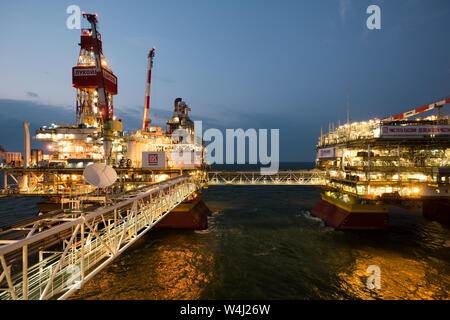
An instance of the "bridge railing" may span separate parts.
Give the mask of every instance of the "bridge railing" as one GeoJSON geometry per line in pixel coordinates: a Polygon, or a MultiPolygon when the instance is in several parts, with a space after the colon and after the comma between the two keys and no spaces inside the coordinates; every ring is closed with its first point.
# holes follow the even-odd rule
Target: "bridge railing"
{"type": "Polygon", "coordinates": [[[324,184],[325,178],[325,172],[318,170],[300,170],[298,171],[281,171],[275,174],[269,175],[264,175],[257,171],[212,171],[208,172],[207,181],[209,185],[320,185],[324,184]]]}
{"type": "Polygon", "coordinates": [[[91,212],[82,213],[77,217],[49,229],[29,235],[24,239],[13,241],[0,247],[0,260],[2,273],[0,275],[0,287],[6,287],[0,294],[0,299],[33,299],[66,298],[78,289],[125,250],[179,204],[201,187],[193,176],[181,176],[149,187],[130,198],[114,205],[91,212]],[[43,250],[46,242],[54,241],[55,237],[60,239],[59,243],[51,248],[43,250]]]}

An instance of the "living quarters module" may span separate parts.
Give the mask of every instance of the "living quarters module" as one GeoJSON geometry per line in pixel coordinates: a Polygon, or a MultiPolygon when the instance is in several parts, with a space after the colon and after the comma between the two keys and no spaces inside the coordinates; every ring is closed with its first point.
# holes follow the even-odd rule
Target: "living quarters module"
{"type": "MultiPolygon", "coordinates": [[[[334,128],[334,124],[329,126],[329,132],[320,136],[316,149],[317,153],[316,167],[326,173],[326,183],[324,196],[326,201],[338,206],[353,205],[379,205],[372,208],[382,217],[387,215],[387,209],[381,204],[397,204],[401,206],[422,205],[424,198],[449,198],[450,150],[450,130],[449,117],[441,115],[440,108],[450,100],[448,99],[389,118],[349,123],[334,128]],[[437,114],[426,117],[411,117],[435,108],[439,109],[437,114]]],[[[366,214],[358,224],[365,220],[369,226],[373,224],[366,214]]],[[[386,221],[381,218],[376,224],[386,225],[386,221]]],[[[321,216],[317,209],[316,214],[321,216]]]]}
{"type": "Polygon", "coordinates": [[[444,173],[449,166],[450,150],[450,128],[448,116],[442,117],[433,115],[425,118],[394,120],[390,118],[383,120],[375,119],[363,122],[357,122],[341,125],[320,137],[317,148],[317,167],[327,171],[329,179],[329,186],[362,197],[370,199],[395,196],[406,197],[419,197],[428,189],[428,185],[448,183],[447,177],[444,173]]]}

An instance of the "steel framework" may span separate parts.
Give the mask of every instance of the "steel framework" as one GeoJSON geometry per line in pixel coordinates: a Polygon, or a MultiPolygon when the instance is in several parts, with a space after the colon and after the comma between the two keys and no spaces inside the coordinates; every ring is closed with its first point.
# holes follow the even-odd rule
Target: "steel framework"
{"type": "Polygon", "coordinates": [[[194,176],[184,175],[128,193],[126,198],[112,205],[92,211],[86,210],[77,210],[77,205],[73,205],[74,209],[41,219],[23,228],[26,232],[21,240],[0,241],[0,261],[1,265],[0,284],[5,284],[6,288],[1,288],[0,299],[47,299],[51,298],[66,299],[149,230],[160,220],[188,197],[201,188],[201,184],[194,176]],[[41,223],[46,219],[46,224],[41,223]],[[49,226],[49,220],[53,225],[49,226]]]}
{"type": "MultiPolygon", "coordinates": [[[[8,168],[0,168],[3,176],[3,187],[0,191],[0,195],[42,196],[65,196],[67,197],[81,195],[94,191],[93,187],[85,183],[82,176],[84,168],[8,168]]],[[[154,182],[158,176],[162,175],[171,177],[186,173],[198,172],[198,169],[179,169],[149,170],[133,168],[115,168],[118,175],[118,186],[124,186],[129,190],[154,182]]]]}
{"type": "Polygon", "coordinates": [[[317,170],[301,170],[299,171],[281,171],[273,175],[264,175],[257,171],[212,171],[208,172],[208,185],[325,185],[325,172],[317,170]]]}

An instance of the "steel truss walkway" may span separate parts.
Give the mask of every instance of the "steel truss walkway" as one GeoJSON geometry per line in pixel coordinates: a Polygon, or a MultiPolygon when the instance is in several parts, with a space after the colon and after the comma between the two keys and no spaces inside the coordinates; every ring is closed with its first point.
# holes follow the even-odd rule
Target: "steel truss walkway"
{"type": "Polygon", "coordinates": [[[325,172],[317,170],[302,170],[298,171],[281,171],[273,175],[263,175],[258,171],[212,171],[208,172],[208,185],[323,185],[325,182],[325,172]]]}
{"type": "Polygon", "coordinates": [[[0,288],[0,299],[48,299],[53,298],[64,299],[68,297],[123,252],[167,214],[201,187],[194,176],[180,176],[128,194],[128,199],[120,198],[120,202],[93,211],[67,210],[55,215],[44,215],[36,222],[23,226],[23,235],[20,240],[0,240],[0,284],[6,284],[7,288],[0,288]]]}

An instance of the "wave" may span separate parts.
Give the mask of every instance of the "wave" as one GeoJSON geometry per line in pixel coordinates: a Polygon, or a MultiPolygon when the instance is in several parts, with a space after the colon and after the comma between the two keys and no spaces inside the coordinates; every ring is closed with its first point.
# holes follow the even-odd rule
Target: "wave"
{"type": "Polygon", "coordinates": [[[251,254],[254,256],[264,256],[268,255],[273,251],[277,249],[278,248],[274,247],[272,248],[267,251],[265,251],[251,254]]]}
{"type": "Polygon", "coordinates": [[[299,214],[296,215],[296,217],[304,217],[310,220],[318,222],[323,222],[322,219],[319,218],[315,216],[308,210],[302,209],[299,214]]]}
{"type": "Polygon", "coordinates": [[[301,209],[299,214],[296,215],[296,217],[302,217],[307,219],[316,223],[320,226],[320,232],[328,233],[329,232],[336,232],[336,230],[334,228],[327,225],[325,223],[323,220],[315,216],[308,210],[301,209]]]}
{"type": "Polygon", "coordinates": [[[194,230],[194,233],[199,234],[209,234],[216,231],[216,226],[213,220],[210,216],[208,219],[208,227],[206,229],[202,230],[194,230]]]}

